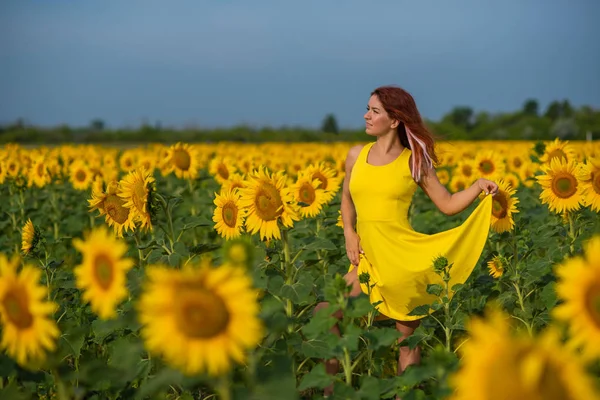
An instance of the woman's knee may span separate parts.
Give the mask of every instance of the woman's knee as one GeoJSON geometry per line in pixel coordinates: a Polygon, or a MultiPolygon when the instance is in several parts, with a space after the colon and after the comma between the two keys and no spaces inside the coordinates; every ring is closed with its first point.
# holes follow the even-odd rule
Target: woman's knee
{"type": "Polygon", "coordinates": [[[403,336],[399,339],[401,340],[413,334],[420,324],[420,320],[415,320],[413,321],[396,321],[396,328],[402,335],[403,336]]]}

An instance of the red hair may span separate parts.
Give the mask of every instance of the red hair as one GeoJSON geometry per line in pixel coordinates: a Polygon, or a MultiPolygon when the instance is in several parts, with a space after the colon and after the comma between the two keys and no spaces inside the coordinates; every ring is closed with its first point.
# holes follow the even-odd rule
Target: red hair
{"type": "Polygon", "coordinates": [[[399,121],[400,123],[397,130],[398,137],[403,145],[412,151],[412,175],[415,181],[419,182],[422,176],[426,174],[428,168],[431,168],[439,162],[434,148],[434,136],[425,125],[418,110],[412,95],[403,89],[395,86],[383,86],[374,90],[371,94],[377,97],[390,117],[399,121]]]}

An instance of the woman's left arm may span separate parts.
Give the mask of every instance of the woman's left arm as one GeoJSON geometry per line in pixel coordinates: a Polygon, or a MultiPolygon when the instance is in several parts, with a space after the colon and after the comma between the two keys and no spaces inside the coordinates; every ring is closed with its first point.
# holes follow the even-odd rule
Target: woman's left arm
{"type": "Polygon", "coordinates": [[[454,215],[466,209],[479,195],[483,191],[487,194],[495,195],[498,190],[498,186],[495,182],[482,178],[480,178],[476,181],[468,188],[452,194],[439,181],[435,169],[431,168],[425,176],[419,185],[430,198],[440,211],[447,215],[454,215]]]}

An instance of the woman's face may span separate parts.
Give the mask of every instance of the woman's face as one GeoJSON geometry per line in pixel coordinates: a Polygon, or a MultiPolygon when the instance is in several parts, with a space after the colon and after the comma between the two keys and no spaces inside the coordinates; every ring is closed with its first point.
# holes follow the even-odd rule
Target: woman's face
{"type": "Polygon", "coordinates": [[[391,131],[395,131],[398,125],[397,121],[390,118],[376,95],[372,95],[369,100],[366,114],[364,115],[366,126],[366,133],[373,136],[380,136],[388,133],[391,131]]]}

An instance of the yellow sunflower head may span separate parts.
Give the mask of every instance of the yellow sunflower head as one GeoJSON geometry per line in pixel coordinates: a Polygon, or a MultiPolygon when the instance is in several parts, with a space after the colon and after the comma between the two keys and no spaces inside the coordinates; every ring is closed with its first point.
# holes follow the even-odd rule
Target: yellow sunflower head
{"type": "Polygon", "coordinates": [[[291,227],[294,220],[299,220],[294,202],[294,197],[290,190],[285,187],[286,177],[283,171],[279,171],[271,174],[266,168],[262,167],[249,174],[247,186],[239,189],[240,197],[240,206],[247,209],[247,216],[245,222],[246,230],[253,234],[260,232],[260,236],[262,240],[274,238],[281,239],[281,232],[278,224],[281,222],[285,227],[291,227]]]}
{"type": "Polygon", "coordinates": [[[557,138],[554,141],[546,143],[544,151],[540,159],[541,163],[549,164],[552,160],[557,159],[561,159],[566,162],[576,161],[575,150],[573,146],[569,144],[569,141],[562,141],[557,138]]]}
{"type": "Polygon", "coordinates": [[[42,238],[40,230],[36,227],[32,223],[31,219],[28,219],[22,230],[22,245],[21,249],[24,254],[29,254],[35,251],[42,238]]]}
{"type": "Polygon", "coordinates": [[[87,190],[92,183],[94,178],[93,174],[90,168],[84,161],[80,160],[76,160],[69,166],[70,176],[70,180],[72,184],[73,188],[83,191],[87,190]]]}
{"type": "Polygon", "coordinates": [[[228,372],[234,362],[241,363],[245,361],[247,351],[257,346],[263,336],[263,326],[259,316],[258,292],[252,287],[252,281],[244,269],[224,265],[214,267],[206,260],[199,265],[186,264],[181,270],[158,265],[147,266],[147,277],[137,308],[140,321],[142,325],[141,335],[149,352],[163,357],[168,364],[189,375],[206,372],[214,377],[228,372]]]}
{"type": "Polygon", "coordinates": [[[582,188],[583,203],[591,208],[593,211],[600,212],[600,157],[593,158],[589,158],[585,164],[581,164],[580,170],[578,174],[578,178],[581,182],[582,188]]]}
{"type": "Polygon", "coordinates": [[[558,213],[562,213],[579,209],[582,201],[580,181],[577,178],[577,165],[575,161],[567,162],[563,158],[556,157],[551,160],[549,165],[543,166],[544,175],[539,175],[535,177],[543,190],[539,196],[543,204],[548,204],[549,209],[553,212],[558,213]]]}
{"type": "Polygon", "coordinates": [[[151,173],[142,167],[140,167],[132,171],[119,182],[119,187],[118,196],[124,200],[123,206],[129,209],[136,221],[140,223],[141,228],[147,230],[152,230],[152,216],[153,218],[152,195],[154,192],[154,184],[155,180],[151,173]]]}
{"type": "Polygon", "coordinates": [[[234,267],[252,268],[254,257],[255,247],[250,236],[246,235],[242,235],[234,239],[228,240],[225,242],[222,249],[225,262],[234,267]]]}
{"type": "Polygon", "coordinates": [[[506,265],[506,261],[503,256],[497,255],[496,254],[487,264],[490,275],[495,278],[498,278],[502,276],[504,272],[505,268],[503,267],[506,265]]]}
{"type": "Polygon", "coordinates": [[[343,230],[344,226],[344,225],[342,217],[341,209],[338,209],[338,215],[336,225],[337,226],[341,227],[343,230]]]}
{"type": "Polygon", "coordinates": [[[570,343],[573,347],[581,349],[585,359],[600,359],[600,236],[596,235],[584,245],[584,256],[577,256],[567,260],[556,267],[556,272],[558,279],[556,286],[556,293],[563,302],[552,310],[553,316],[568,323],[570,332],[570,343]]]}
{"type": "Polygon", "coordinates": [[[56,347],[56,341],[60,333],[56,324],[51,315],[57,310],[57,305],[46,300],[48,296],[47,288],[39,283],[41,275],[41,269],[31,265],[26,265],[18,272],[19,261],[16,257],[9,261],[4,255],[0,254],[0,316],[2,323],[2,337],[0,345],[18,364],[25,367],[43,362],[48,351],[54,351],[56,347]]]}
{"type": "Polygon", "coordinates": [[[320,180],[311,178],[311,174],[308,174],[301,171],[296,182],[292,186],[292,190],[299,207],[299,212],[302,217],[307,218],[316,216],[321,212],[322,208],[327,202],[328,197],[323,189],[320,189],[320,180]]]}
{"type": "Polygon", "coordinates": [[[454,392],[453,399],[464,400],[544,399],[548,400],[571,399],[598,399],[593,382],[579,359],[562,345],[559,333],[553,328],[549,328],[537,337],[521,334],[514,334],[509,316],[496,309],[487,312],[484,319],[477,318],[470,321],[467,326],[470,338],[461,348],[461,368],[448,380],[454,392]]]}
{"type": "Polygon", "coordinates": [[[118,237],[123,237],[123,230],[135,230],[135,214],[129,208],[125,207],[125,201],[117,194],[119,191],[119,183],[115,181],[111,181],[107,186],[105,192],[103,189],[103,184],[101,180],[95,180],[92,190],[92,199],[88,200],[90,211],[98,210],[100,216],[105,215],[105,222],[109,224],[114,230],[118,237]]]}
{"type": "Polygon", "coordinates": [[[196,179],[198,175],[199,161],[199,156],[197,150],[192,146],[186,143],[182,143],[178,142],[177,144],[171,146],[168,151],[165,167],[172,169],[176,176],[181,179],[196,179]]]}
{"type": "Polygon", "coordinates": [[[437,177],[440,183],[445,186],[446,185],[449,183],[450,179],[450,175],[447,169],[437,169],[436,172],[437,177]]]}
{"type": "Polygon", "coordinates": [[[240,194],[236,191],[231,190],[227,191],[223,191],[220,193],[215,193],[215,198],[214,203],[216,206],[214,210],[212,219],[215,224],[215,228],[220,235],[227,239],[232,239],[240,236],[242,231],[244,219],[246,215],[247,210],[240,207],[240,194]]]}
{"type": "Polygon", "coordinates": [[[313,180],[319,180],[318,189],[322,189],[327,202],[329,202],[336,194],[340,188],[341,184],[341,177],[337,174],[336,170],[326,165],[325,162],[320,162],[315,164],[311,164],[304,169],[304,173],[309,176],[313,180]]]}
{"type": "MultiPolygon", "coordinates": [[[[513,214],[518,213],[516,206],[519,202],[515,195],[516,191],[506,182],[502,179],[497,181],[498,187],[498,192],[492,197],[492,209],[491,226],[494,231],[500,233],[512,230],[514,226],[513,214]]],[[[479,197],[484,198],[483,194],[479,197]]]]}
{"type": "Polygon", "coordinates": [[[81,263],[75,267],[74,272],[76,279],[76,286],[83,291],[83,300],[90,303],[92,311],[96,313],[101,319],[110,319],[116,317],[116,306],[128,296],[126,273],[134,264],[132,260],[124,257],[128,249],[126,243],[116,238],[108,232],[105,226],[95,228],[81,240],[77,238],[73,240],[73,245],[82,255],[83,259],[81,263]]]}
{"type": "Polygon", "coordinates": [[[505,163],[503,158],[499,154],[492,150],[478,153],[475,159],[474,164],[476,168],[476,175],[482,176],[488,179],[492,179],[493,177],[503,175],[505,171],[505,163]]]}

